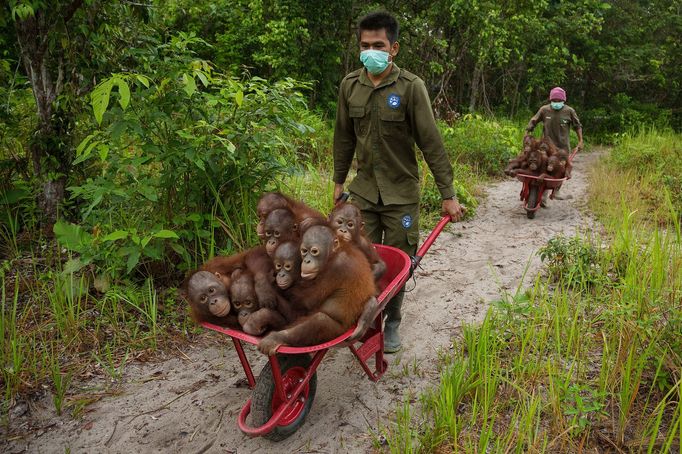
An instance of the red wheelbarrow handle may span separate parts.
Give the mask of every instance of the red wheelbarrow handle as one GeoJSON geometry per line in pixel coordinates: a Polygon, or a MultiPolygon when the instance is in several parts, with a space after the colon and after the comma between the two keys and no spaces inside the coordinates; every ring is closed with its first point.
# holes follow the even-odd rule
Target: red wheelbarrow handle
{"type": "Polygon", "coordinates": [[[420,262],[423,257],[430,248],[442,231],[447,224],[453,221],[451,215],[444,215],[428,236],[421,246],[419,248],[415,256],[411,257],[412,265],[412,269],[416,268],[416,267],[420,262]]]}

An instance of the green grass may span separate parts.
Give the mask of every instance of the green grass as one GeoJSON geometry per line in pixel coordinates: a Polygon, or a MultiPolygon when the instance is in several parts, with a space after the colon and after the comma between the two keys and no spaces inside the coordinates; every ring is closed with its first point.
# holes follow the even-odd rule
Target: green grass
{"type": "Polygon", "coordinates": [[[53,402],[58,413],[73,406],[74,412],[82,412],[82,407],[74,406],[69,397],[72,381],[94,371],[92,365],[99,364],[101,370],[115,380],[120,377],[130,352],[143,353],[167,345],[177,334],[194,330],[194,324],[185,316],[185,308],[173,291],[159,291],[149,279],[142,287],[133,284],[113,285],[105,294],[99,294],[90,288],[90,274],[76,275],[62,271],[57,262],[52,262],[45,268],[34,266],[27,269],[21,259],[13,259],[0,273],[0,350],[2,397],[0,414],[5,415],[15,396],[47,385],[51,387],[53,402]]]}
{"type": "MultiPolygon", "coordinates": [[[[601,190],[606,191],[603,199],[611,200],[614,192],[623,191],[626,202],[637,210],[638,218],[665,223],[670,223],[668,202],[672,203],[676,213],[682,212],[682,135],[669,130],[658,130],[654,128],[646,128],[638,131],[620,135],[607,160],[600,168],[593,181],[599,181],[599,184],[593,184],[593,198],[599,203],[601,190]],[[605,176],[610,181],[602,180],[605,176]]],[[[606,202],[601,205],[617,207],[620,205],[606,202]]],[[[606,213],[613,218],[615,213],[606,213]]]]}
{"type": "Polygon", "coordinates": [[[666,228],[660,230],[658,220],[635,216],[626,202],[633,191],[631,182],[621,190],[597,188],[593,192],[608,209],[599,211],[608,231],[603,237],[584,234],[571,238],[556,237],[538,252],[547,266],[547,275],[538,275],[533,286],[524,292],[506,294],[490,308],[482,325],[463,327],[463,339],[456,341],[453,354],[443,358],[440,385],[419,397],[420,406],[399,406],[394,422],[384,433],[391,452],[529,453],[622,452],[679,452],[682,433],[682,305],[682,240],[678,213],[671,203],[664,204],[666,228]]]}

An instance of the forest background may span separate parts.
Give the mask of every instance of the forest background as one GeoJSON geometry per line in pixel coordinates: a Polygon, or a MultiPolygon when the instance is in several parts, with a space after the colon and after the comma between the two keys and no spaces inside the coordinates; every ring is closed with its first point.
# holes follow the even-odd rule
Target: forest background
{"type": "MultiPolygon", "coordinates": [[[[623,145],[613,164],[637,172],[651,219],[674,220],[667,207],[682,208],[682,159],[679,152],[679,131],[682,126],[682,4],[672,0],[637,1],[551,0],[504,2],[481,0],[395,1],[391,2],[271,0],[11,0],[0,9],[0,256],[1,261],[4,412],[19,392],[32,389],[48,377],[56,396],[63,396],[85,361],[96,361],[116,376],[131,351],[149,349],[169,340],[163,333],[192,333],[194,328],[175,292],[185,273],[216,254],[229,254],[255,244],[255,202],[265,190],[282,189],[327,212],[331,204],[331,139],[338,84],[344,75],[359,67],[355,23],[365,13],[383,8],[395,14],[401,24],[399,66],[418,74],[426,83],[455,174],[458,196],[474,216],[480,183],[499,176],[507,160],[518,153],[525,124],[556,84],[564,87],[583,124],[588,143],[623,145]]],[[[423,172],[422,206],[428,212],[437,212],[439,198],[427,169],[423,172]]]]}

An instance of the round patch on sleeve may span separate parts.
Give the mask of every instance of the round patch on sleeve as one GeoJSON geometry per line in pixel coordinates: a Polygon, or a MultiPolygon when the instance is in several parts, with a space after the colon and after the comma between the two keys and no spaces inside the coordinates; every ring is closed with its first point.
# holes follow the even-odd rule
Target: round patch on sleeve
{"type": "Polygon", "coordinates": [[[387,103],[389,107],[393,109],[397,109],[400,106],[401,102],[401,97],[397,94],[393,93],[389,94],[389,95],[387,99],[387,103]]]}
{"type": "Polygon", "coordinates": [[[402,225],[405,229],[409,229],[412,225],[413,221],[412,216],[408,214],[403,216],[401,221],[402,225]]]}

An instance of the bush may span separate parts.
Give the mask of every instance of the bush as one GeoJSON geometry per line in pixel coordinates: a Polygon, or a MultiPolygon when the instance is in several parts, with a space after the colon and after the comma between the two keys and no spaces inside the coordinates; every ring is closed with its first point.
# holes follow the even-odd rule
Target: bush
{"type": "Polygon", "coordinates": [[[466,114],[459,119],[451,126],[442,126],[441,131],[445,146],[450,154],[453,163],[466,164],[470,166],[478,173],[492,176],[501,175],[509,159],[519,154],[523,138],[524,130],[511,122],[491,119],[486,119],[479,115],[466,114]]]}
{"type": "Polygon", "coordinates": [[[115,74],[100,83],[90,94],[97,126],[79,145],[74,165],[82,165],[87,178],[68,188],[80,212],[80,225],[61,222],[55,228],[58,240],[80,256],[66,267],[70,272],[92,263],[99,271],[116,277],[142,269],[147,276],[162,263],[161,272],[193,268],[214,254],[217,244],[225,244],[225,254],[248,247],[256,242],[254,226],[256,201],[263,191],[275,188],[280,176],[297,163],[297,144],[307,144],[303,149],[314,150],[317,146],[310,137],[314,130],[300,120],[309,116],[301,90],[307,87],[290,79],[271,83],[256,77],[240,79],[218,73],[209,62],[194,58],[190,48],[202,42],[191,35],[181,34],[159,49],[160,55],[147,56],[150,74],[115,74]]]}

